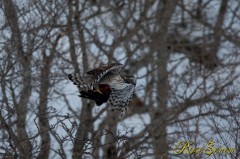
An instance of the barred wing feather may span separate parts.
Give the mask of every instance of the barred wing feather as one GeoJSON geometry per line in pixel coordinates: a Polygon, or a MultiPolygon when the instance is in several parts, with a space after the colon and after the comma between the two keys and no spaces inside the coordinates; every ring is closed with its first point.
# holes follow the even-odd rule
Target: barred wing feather
{"type": "Polygon", "coordinates": [[[130,84],[126,84],[128,85],[123,89],[119,90],[117,89],[111,88],[111,92],[109,100],[110,104],[111,104],[112,110],[117,110],[123,112],[127,110],[129,104],[132,99],[133,94],[134,90],[134,88],[135,86],[130,84]]]}
{"type": "Polygon", "coordinates": [[[69,74],[68,77],[73,83],[73,84],[77,85],[80,90],[84,89],[88,90],[89,89],[93,89],[93,86],[101,80],[106,74],[110,74],[119,73],[119,72],[123,66],[122,64],[115,63],[108,65],[104,65],[100,67],[87,72],[85,75],[81,75],[77,73],[75,74],[69,74]]]}

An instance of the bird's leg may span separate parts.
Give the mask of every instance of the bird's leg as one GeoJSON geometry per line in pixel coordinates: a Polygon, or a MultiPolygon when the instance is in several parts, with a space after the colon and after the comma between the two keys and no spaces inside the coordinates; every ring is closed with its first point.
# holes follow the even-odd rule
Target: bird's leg
{"type": "Polygon", "coordinates": [[[94,87],[95,88],[94,92],[98,92],[98,93],[102,94],[102,93],[99,88],[97,83],[94,87]]]}
{"type": "Polygon", "coordinates": [[[102,92],[98,89],[94,90],[94,91],[99,93],[102,94],[102,92]]]}

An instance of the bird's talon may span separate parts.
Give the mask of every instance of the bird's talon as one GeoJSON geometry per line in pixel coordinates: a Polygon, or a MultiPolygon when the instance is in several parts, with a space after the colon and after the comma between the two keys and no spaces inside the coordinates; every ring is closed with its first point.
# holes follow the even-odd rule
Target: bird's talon
{"type": "Polygon", "coordinates": [[[93,91],[100,93],[98,94],[102,94],[103,93],[99,90],[95,90],[93,91]]]}

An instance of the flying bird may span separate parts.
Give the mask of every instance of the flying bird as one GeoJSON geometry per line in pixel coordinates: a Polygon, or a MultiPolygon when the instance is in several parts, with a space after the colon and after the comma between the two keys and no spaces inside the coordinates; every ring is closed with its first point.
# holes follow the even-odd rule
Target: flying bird
{"type": "Polygon", "coordinates": [[[112,110],[117,110],[122,112],[126,110],[132,98],[135,86],[136,86],[136,78],[133,76],[125,76],[120,74],[123,65],[118,63],[112,63],[114,64],[103,65],[90,71],[89,71],[85,74],[81,76],[80,74],[69,74],[68,77],[79,89],[80,91],[80,97],[87,98],[95,101],[97,105],[100,105],[108,101],[109,101],[112,108],[112,110]]]}

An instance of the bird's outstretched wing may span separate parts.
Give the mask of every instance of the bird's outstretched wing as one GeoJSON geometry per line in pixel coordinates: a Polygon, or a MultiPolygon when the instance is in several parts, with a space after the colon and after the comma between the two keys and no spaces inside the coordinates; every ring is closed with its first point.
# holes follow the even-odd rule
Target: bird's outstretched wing
{"type": "Polygon", "coordinates": [[[93,85],[97,83],[107,74],[118,74],[123,66],[122,64],[118,63],[114,63],[112,64],[106,65],[100,66],[100,67],[87,72],[86,74],[81,76],[81,75],[77,73],[78,74],[69,74],[68,77],[73,83],[73,84],[77,85],[80,90],[84,90],[82,89],[88,90],[92,89],[93,85]]]}
{"type": "Polygon", "coordinates": [[[127,110],[129,104],[132,99],[133,94],[135,86],[136,85],[131,84],[127,84],[126,82],[126,87],[123,89],[118,90],[118,89],[111,88],[111,93],[109,99],[110,105],[111,103],[112,110],[117,110],[123,112],[127,110]]]}

